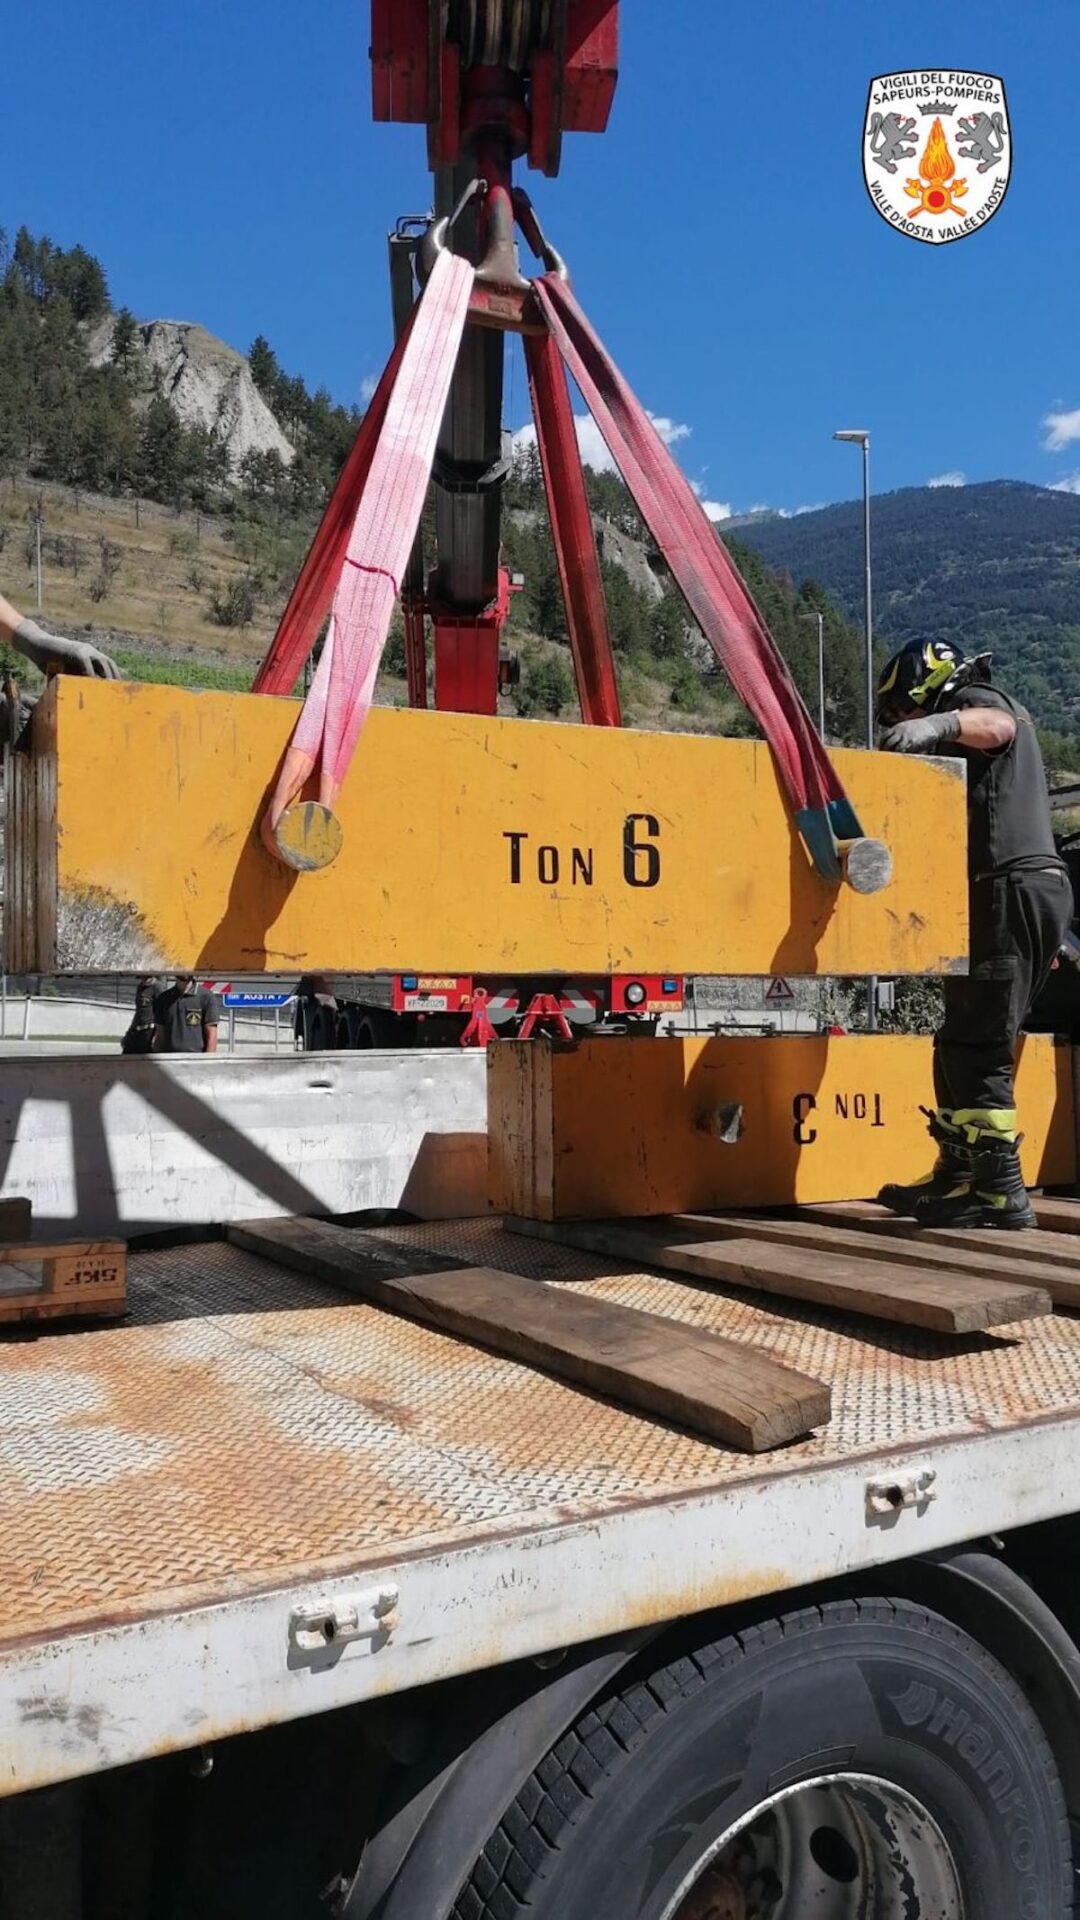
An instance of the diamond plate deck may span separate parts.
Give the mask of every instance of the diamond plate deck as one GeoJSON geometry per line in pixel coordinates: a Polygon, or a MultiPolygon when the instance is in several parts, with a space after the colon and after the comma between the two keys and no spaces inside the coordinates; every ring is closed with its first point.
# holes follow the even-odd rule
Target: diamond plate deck
{"type": "Polygon", "coordinates": [[[629,1269],[625,1264],[513,1237],[491,1221],[385,1229],[391,1239],[591,1292],[748,1343],[832,1384],[836,1413],[827,1429],[762,1461],[615,1407],[525,1367],[395,1317],[221,1243],[132,1256],[130,1271],[131,1324],[90,1332],[0,1337],[0,1648],[225,1600],[426,1552],[462,1550],[493,1537],[584,1522],[624,1509],[877,1455],[1080,1412],[1080,1321],[1064,1315],[969,1340],[937,1338],[629,1269]]]}

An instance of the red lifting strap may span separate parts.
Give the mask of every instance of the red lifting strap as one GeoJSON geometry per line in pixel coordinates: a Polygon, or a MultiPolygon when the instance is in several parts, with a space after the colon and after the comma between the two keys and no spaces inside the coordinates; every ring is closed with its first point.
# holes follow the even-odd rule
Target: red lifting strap
{"type": "MultiPolygon", "coordinates": [[[[323,589],[322,568],[330,577],[332,563],[340,567],[323,654],[283,760],[264,822],[263,843],[272,848],[279,820],[319,765],[319,803],[332,809],[371,705],[375,680],[400,584],[417,532],[466,318],[475,269],[464,259],[445,251],[438,257],[369,412],[376,417],[374,442],[362,458],[353,447],[359,496],[342,555],[339,513],[325,543],[325,557],[313,582],[297,632],[315,613],[323,589]]],[[[282,649],[276,670],[293,663],[287,649],[282,649]]]]}
{"type": "Polygon", "coordinates": [[[289,696],[311,652],[341,576],[352,527],[383,426],[390,399],[415,318],[415,309],[399,338],[360,425],[357,436],[334,487],[274,637],[253,682],[253,692],[289,696]]]}
{"type": "Polygon", "coordinates": [[[791,676],[735,566],[678,466],[659,438],[648,416],[601,344],[565,281],[550,273],[534,283],[547,325],[632,495],[687,602],[742,701],[758,721],[773,752],[794,807],[800,813],[829,813],[831,802],[844,802],[843,789],[791,676]]]}

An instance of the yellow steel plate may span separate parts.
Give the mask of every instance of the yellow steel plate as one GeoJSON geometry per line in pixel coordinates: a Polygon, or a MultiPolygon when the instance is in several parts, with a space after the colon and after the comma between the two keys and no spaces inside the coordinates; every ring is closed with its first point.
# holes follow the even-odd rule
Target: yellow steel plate
{"type": "Polygon", "coordinates": [[[215,972],[303,969],[484,973],[712,972],[770,974],[946,972],[962,965],[966,950],[965,793],[958,766],[855,751],[835,756],[865,829],[892,849],[894,881],[869,897],[819,879],[794,828],[768,748],[753,742],[384,709],[373,711],[335,807],[342,830],[341,854],[321,872],[290,872],[259,843],[258,824],[296,717],[296,704],[270,697],[58,679],[36,713],[34,758],[16,800],[8,876],[9,967],[69,970],[187,966],[215,972]]]}

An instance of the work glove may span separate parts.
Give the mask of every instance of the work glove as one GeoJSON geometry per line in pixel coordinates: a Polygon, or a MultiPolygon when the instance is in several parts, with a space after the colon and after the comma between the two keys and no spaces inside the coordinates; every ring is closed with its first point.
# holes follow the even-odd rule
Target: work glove
{"type": "Polygon", "coordinates": [[[46,631],[34,620],[27,617],[14,629],[13,642],[22,654],[44,673],[50,670],[116,680],[121,678],[120,670],[112,660],[89,643],[56,636],[46,631]]]}
{"type": "Polygon", "coordinates": [[[884,730],[879,738],[882,750],[907,754],[916,753],[934,754],[958,738],[960,731],[960,715],[953,710],[940,713],[901,721],[884,730]]]}
{"type": "Polygon", "coordinates": [[[24,692],[10,675],[4,675],[0,697],[0,746],[16,746],[29,724],[38,695],[24,692]]]}

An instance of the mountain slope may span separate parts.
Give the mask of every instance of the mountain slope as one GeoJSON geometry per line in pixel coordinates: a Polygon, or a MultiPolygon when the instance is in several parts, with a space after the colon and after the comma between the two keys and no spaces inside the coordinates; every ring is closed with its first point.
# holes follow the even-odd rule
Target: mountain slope
{"type": "MultiPolygon", "coordinates": [[[[163,320],[136,323],[130,362],[133,382],[147,405],[156,391],[169,401],[183,428],[200,427],[218,438],[227,450],[230,474],[236,476],[246,455],[275,453],[286,467],[294,459],[294,449],[256,386],[246,357],[199,325],[163,320]]],[[[116,357],[116,316],[110,312],[93,326],[86,341],[89,363],[94,369],[114,364],[116,357]]]]}
{"type": "MultiPolygon", "coordinates": [[[[196,325],[138,321],[128,309],[111,307],[105,268],[82,246],[66,250],[20,226],[10,246],[0,229],[0,470],[11,483],[0,492],[0,574],[24,604],[31,589],[45,620],[90,628],[116,651],[126,672],[243,677],[244,664],[259,657],[287,599],[319,515],[355,438],[360,413],[285,371],[266,337],[258,334],[245,357],[196,325]]],[[[751,725],[662,566],[620,479],[588,471],[587,483],[625,718],[633,724],[744,731],[751,725]]],[[[504,561],[523,581],[512,599],[510,634],[521,642],[522,676],[508,703],[528,713],[575,710],[567,629],[536,443],[514,461],[502,493],[504,561]]],[[[817,704],[817,627],[824,636],[829,731],[849,738],[858,715],[858,638],[819,591],[796,595],[747,549],[731,549],[805,698],[817,704]]],[[[391,634],[383,664],[397,678],[405,665],[400,624],[391,634]]],[[[430,502],[423,519],[426,555],[434,557],[435,527],[430,502]]]]}
{"type": "MultiPolygon", "coordinates": [[[[995,671],[1026,702],[1041,725],[1080,734],[1080,497],[1011,480],[960,487],[903,489],[872,500],[872,549],[875,635],[884,650],[923,630],[953,639],[971,651],[989,648],[995,653],[995,671]]],[[[863,587],[862,504],[856,500],[788,519],[772,518],[740,526],[737,539],[798,582],[812,578],[836,597],[849,618],[861,618],[863,587]]]]}

